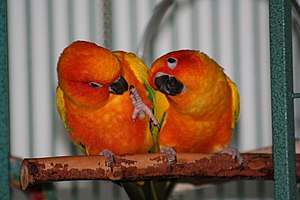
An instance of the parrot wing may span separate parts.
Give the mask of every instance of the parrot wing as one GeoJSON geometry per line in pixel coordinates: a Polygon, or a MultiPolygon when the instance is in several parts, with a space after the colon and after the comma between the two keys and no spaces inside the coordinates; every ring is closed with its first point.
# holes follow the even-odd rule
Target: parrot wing
{"type": "Polygon", "coordinates": [[[138,82],[143,84],[143,83],[147,82],[148,70],[147,66],[143,63],[141,59],[139,58],[134,54],[129,52],[119,51],[114,51],[113,54],[118,57],[122,64],[122,72],[125,77],[125,78],[131,85],[134,81],[138,81],[138,82]]]}
{"type": "Polygon", "coordinates": [[[56,90],[56,104],[58,112],[60,116],[63,121],[65,126],[69,133],[69,129],[70,129],[66,124],[66,111],[65,107],[64,96],[63,91],[59,88],[61,87],[57,87],[56,90]]]}
{"type": "MultiPolygon", "coordinates": [[[[57,87],[56,92],[56,104],[58,112],[64,124],[65,128],[67,131],[67,132],[71,134],[72,131],[70,126],[68,124],[66,118],[66,111],[64,97],[63,91],[59,88],[61,87],[57,87]]],[[[85,147],[79,144],[74,144],[79,147],[79,148],[83,153],[88,154],[88,153],[85,148],[85,147]]]]}
{"type": "Polygon", "coordinates": [[[240,99],[238,89],[235,83],[228,77],[227,78],[227,82],[228,82],[231,89],[232,95],[232,106],[233,118],[231,126],[233,129],[239,118],[240,112],[240,99]]]}
{"type": "MultiPolygon", "coordinates": [[[[132,85],[130,91],[134,96],[138,96],[138,99],[142,99],[137,104],[141,107],[146,108],[141,110],[150,117],[150,128],[149,133],[151,132],[152,137],[155,143],[154,148],[155,149],[157,138],[159,130],[158,125],[160,126],[159,121],[157,123],[157,116],[155,116],[156,102],[156,91],[152,89],[148,82],[148,67],[144,64],[142,60],[134,54],[129,52],[119,51],[114,51],[113,54],[118,57],[122,65],[122,73],[129,85],[132,85]],[[150,111],[148,112],[144,110],[150,111]]],[[[152,152],[156,150],[151,149],[152,152]]]]}

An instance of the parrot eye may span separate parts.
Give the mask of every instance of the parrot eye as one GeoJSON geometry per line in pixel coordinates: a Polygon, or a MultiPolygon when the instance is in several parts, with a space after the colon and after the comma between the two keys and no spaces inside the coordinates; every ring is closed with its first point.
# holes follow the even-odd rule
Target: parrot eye
{"type": "Polygon", "coordinates": [[[88,84],[93,87],[96,88],[101,88],[104,86],[100,84],[95,82],[89,82],[88,84]]]}
{"type": "Polygon", "coordinates": [[[168,65],[169,68],[174,69],[177,65],[178,60],[175,58],[171,58],[173,57],[167,59],[168,65]]]}

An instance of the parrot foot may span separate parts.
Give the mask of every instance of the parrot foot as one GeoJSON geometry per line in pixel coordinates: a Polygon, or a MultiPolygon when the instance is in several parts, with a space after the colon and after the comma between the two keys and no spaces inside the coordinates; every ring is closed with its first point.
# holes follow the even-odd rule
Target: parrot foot
{"type": "Polygon", "coordinates": [[[232,158],[239,162],[240,165],[242,165],[244,161],[244,160],[240,153],[236,148],[232,147],[226,147],[228,148],[224,148],[220,149],[218,153],[223,154],[230,154],[228,155],[232,156],[232,158]]]}
{"type": "Polygon", "coordinates": [[[144,103],[135,87],[132,85],[131,84],[129,88],[130,92],[130,96],[132,103],[133,107],[134,105],[134,110],[132,116],[133,123],[136,119],[138,115],[140,119],[144,119],[145,117],[145,113],[150,118],[154,125],[158,127],[160,130],[160,126],[158,122],[158,121],[148,106],[144,103]]]}
{"type": "Polygon", "coordinates": [[[108,166],[109,167],[110,167],[112,173],[113,171],[113,166],[115,162],[115,157],[113,153],[114,152],[109,151],[111,150],[105,149],[101,151],[100,154],[100,155],[104,156],[105,160],[106,159],[108,166]]]}
{"type": "Polygon", "coordinates": [[[177,161],[177,156],[175,150],[171,147],[166,147],[168,146],[164,147],[159,151],[166,154],[167,155],[167,159],[170,167],[171,169],[172,170],[174,166],[177,161]]]}

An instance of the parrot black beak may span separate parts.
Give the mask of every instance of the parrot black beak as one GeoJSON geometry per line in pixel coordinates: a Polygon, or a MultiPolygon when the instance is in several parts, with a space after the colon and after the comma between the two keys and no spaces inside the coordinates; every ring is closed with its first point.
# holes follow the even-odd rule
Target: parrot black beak
{"type": "Polygon", "coordinates": [[[109,91],[114,94],[120,95],[127,91],[128,89],[128,84],[126,80],[121,76],[120,75],[119,79],[118,79],[109,86],[109,91]]]}
{"type": "Polygon", "coordinates": [[[154,79],[154,82],[159,91],[163,92],[164,94],[171,95],[173,96],[181,93],[183,89],[184,85],[174,77],[172,76],[166,75],[162,75],[157,77],[154,79]]]}

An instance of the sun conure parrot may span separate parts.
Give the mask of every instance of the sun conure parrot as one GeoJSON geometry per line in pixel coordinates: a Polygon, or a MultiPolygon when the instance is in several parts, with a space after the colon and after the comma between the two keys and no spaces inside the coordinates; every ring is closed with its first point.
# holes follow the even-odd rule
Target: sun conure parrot
{"type": "Polygon", "coordinates": [[[153,106],[152,102],[147,98],[148,92],[146,87],[148,72],[148,68],[133,54],[119,51],[117,52],[112,52],[107,49],[90,42],[82,41],[76,41],[64,49],[59,59],[57,67],[58,80],[57,93],[57,108],[71,139],[82,151],[88,155],[104,155],[108,161],[108,165],[112,167],[114,159],[113,154],[129,154],[146,153],[153,147],[153,139],[149,127],[150,118],[154,119],[149,111],[153,106]],[[142,102],[136,97],[137,90],[142,102]],[[128,89],[128,85],[131,85],[131,95],[128,89]],[[131,97],[136,100],[133,102],[131,97]]]}
{"type": "MultiPolygon", "coordinates": [[[[166,101],[157,102],[159,111],[164,113],[160,132],[158,136],[158,141],[161,151],[166,152],[171,166],[173,162],[169,159],[173,155],[176,162],[176,152],[210,153],[215,152],[228,153],[237,158],[240,163],[243,160],[236,149],[227,147],[232,137],[232,131],[239,116],[239,94],[236,86],[224,72],[223,68],[205,54],[201,52],[193,50],[178,50],[166,54],[157,59],[152,65],[149,71],[149,84],[155,89],[165,94],[166,101]]],[[[162,117],[158,117],[159,122],[162,117]]]]}

